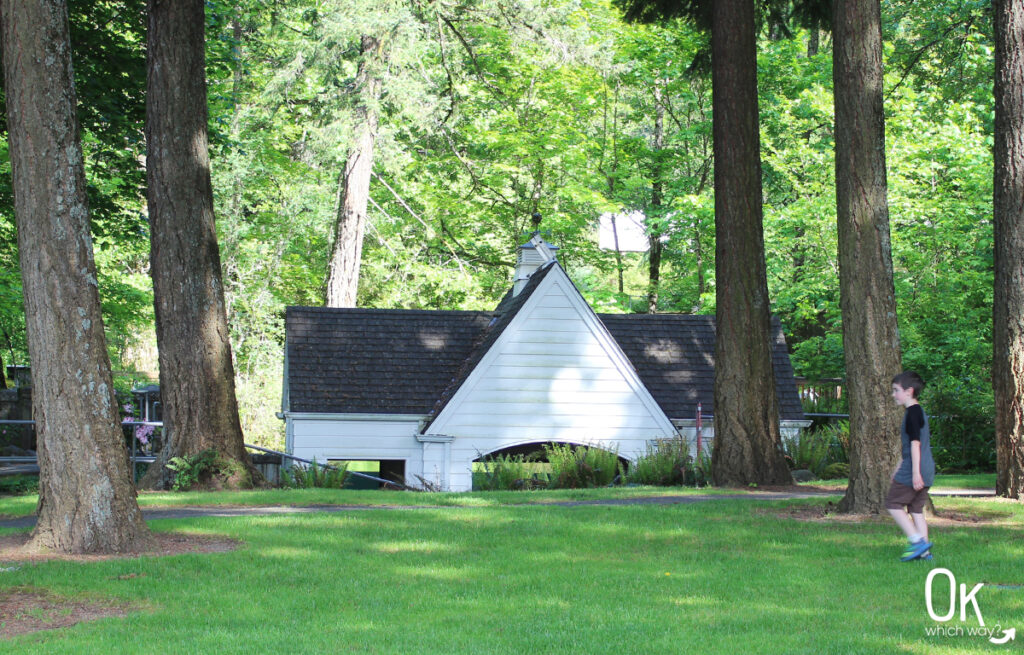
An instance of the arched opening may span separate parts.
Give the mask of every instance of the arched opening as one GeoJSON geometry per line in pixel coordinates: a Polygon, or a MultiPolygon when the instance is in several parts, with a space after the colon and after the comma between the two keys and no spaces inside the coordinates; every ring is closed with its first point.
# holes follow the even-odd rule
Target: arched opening
{"type": "Polygon", "coordinates": [[[473,490],[518,490],[548,488],[571,488],[604,486],[619,482],[629,466],[629,460],[616,452],[598,445],[551,441],[535,441],[506,446],[478,456],[473,462],[473,490]]]}

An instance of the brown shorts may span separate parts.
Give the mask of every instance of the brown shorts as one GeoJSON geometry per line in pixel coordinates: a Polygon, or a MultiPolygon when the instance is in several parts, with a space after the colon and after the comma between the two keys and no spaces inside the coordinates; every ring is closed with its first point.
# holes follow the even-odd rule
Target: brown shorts
{"type": "Polygon", "coordinates": [[[915,490],[912,486],[908,486],[893,480],[886,501],[886,509],[902,509],[906,507],[910,513],[918,514],[923,513],[924,508],[928,498],[928,493],[929,487],[925,487],[920,490],[915,490]]]}

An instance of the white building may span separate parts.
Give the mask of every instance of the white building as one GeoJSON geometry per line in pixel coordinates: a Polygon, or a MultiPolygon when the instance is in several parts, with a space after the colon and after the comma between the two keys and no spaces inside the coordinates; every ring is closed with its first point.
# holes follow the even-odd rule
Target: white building
{"type": "MultiPolygon", "coordinates": [[[[539,443],[556,442],[605,447],[632,461],[653,441],[681,436],[694,443],[698,402],[704,411],[703,438],[712,439],[714,317],[675,314],[596,315],[556,260],[555,250],[537,234],[519,249],[515,284],[493,312],[345,309],[290,307],[287,311],[283,406],[287,452],[306,459],[382,461],[382,472],[401,475],[412,484],[420,478],[451,491],[471,489],[473,461],[497,451],[539,443]]],[[[783,434],[806,426],[781,328],[776,321],[774,360],[783,434]]]]}

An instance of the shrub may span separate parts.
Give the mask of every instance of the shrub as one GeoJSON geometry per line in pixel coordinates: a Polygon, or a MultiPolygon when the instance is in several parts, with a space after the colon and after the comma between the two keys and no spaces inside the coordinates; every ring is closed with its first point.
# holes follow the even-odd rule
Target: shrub
{"type": "Polygon", "coordinates": [[[616,451],[609,451],[594,447],[565,444],[553,444],[543,446],[552,468],[551,478],[548,485],[549,488],[586,488],[608,486],[619,476],[624,479],[624,472],[616,451]]]}
{"type": "Polygon", "coordinates": [[[834,462],[825,467],[820,476],[823,480],[828,480],[844,478],[849,478],[849,464],[842,462],[834,462]]]}
{"type": "Polygon", "coordinates": [[[510,455],[486,456],[480,460],[482,465],[481,470],[473,471],[473,490],[524,490],[545,486],[547,481],[546,477],[542,480],[529,468],[529,459],[522,454],[510,455]]]}
{"type": "Polygon", "coordinates": [[[830,436],[821,430],[815,431],[800,431],[794,436],[782,438],[783,450],[791,466],[795,469],[808,469],[817,476],[821,478],[821,473],[828,462],[830,443],[830,436]]]}
{"type": "Polygon", "coordinates": [[[304,467],[296,465],[281,470],[281,486],[289,488],[326,488],[339,489],[343,487],[348,477],[348,463],[343,463],[329,466],[318,464],[315,458],[310,465],[304,467]]]}
{"type": "Polygon", "coordinates": [[[637,484],[661,486],[680,486],[687,483],[687,474],[692,475],[692,459],[689,454],[689,446],[683,439],[664,439],[648,445],[644,454],[639,457],[631,466],[627,478],[629,482],[637,484]]]}
{"type": "Polygon", "coordinates": [[[37,492],[39,488],[39,478],[35,475],[15,475],[7,477],[0,477],[0,495],[23,495],[37,492]]]}
{"type": "Polygon", "coordinates": [[[171,488],[175,491],[186,491],[200,485],[213,489],[232,488],[252,488],[253,481],[248,471],[238,462],[223,457],[214,449],[208,449],[195,454],[171,458],[166,467],[175,473],[171,488]]]}

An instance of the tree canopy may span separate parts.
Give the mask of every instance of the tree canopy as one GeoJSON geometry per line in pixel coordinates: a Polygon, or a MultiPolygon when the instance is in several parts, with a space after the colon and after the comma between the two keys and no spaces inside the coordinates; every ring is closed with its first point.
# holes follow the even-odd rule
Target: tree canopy
{"type": "MultiPolygon", "coordinates": [[[[338,176],[356,130],[354,97],[362,34],[375,29],[390,43],[379,102],[379,125],[357,302],[358,306],[448,309],[492,309],[510,284],[514,247],[523,241],[534,211],[580,290],[601,311],[647,311],[648,254],[600,248],[597,229],[602,215],[643,216],[645,230],[659,234],[662,248],[658,311],[715,311],[710,72],[695,63],[707,52],[707,36],[695,26],[675,18],[660,25],[632,25],[606,0],[432,2],[371,0],[348,3],[208,1],[206,39],[212,177],[225,292],[244,428],[250,441],[281,444],[280,423],[272,416],[279,399],[285,305],[322,305],[337,210],[338,176]],[[664,179],[662,210],[651,211],[652,181],[664,179]],[[663,144],[654,147],[655,113],[664,107],[663,144]]],[[[991,439],[992,297],[993,39],[989,4],[975,1],[922,3],[888,0],[882,4],[887,158],[896,296],[905,366],[918,369],[930,383],[931,413],[977,418],[980,429],[962,439],[991,439]]],[[[811,378],[844,376],[836,236],[831,36],[808,26],[800,8],[765,6],[757,43],[765,245],[771,310],[783,320],[797,373],[811,378]]],[[[73,51],[101,299],[114,369],[156,368],[144,182],[145,24],[142,2],[88,2],[70,1],[73,51]]],[[[0,158],[0,346],[5,364],[28,364],[6,140],[0,158]]],[[[993,461],[959,461],[951,450],[947,464],[990,467],[993,461]]]]}

